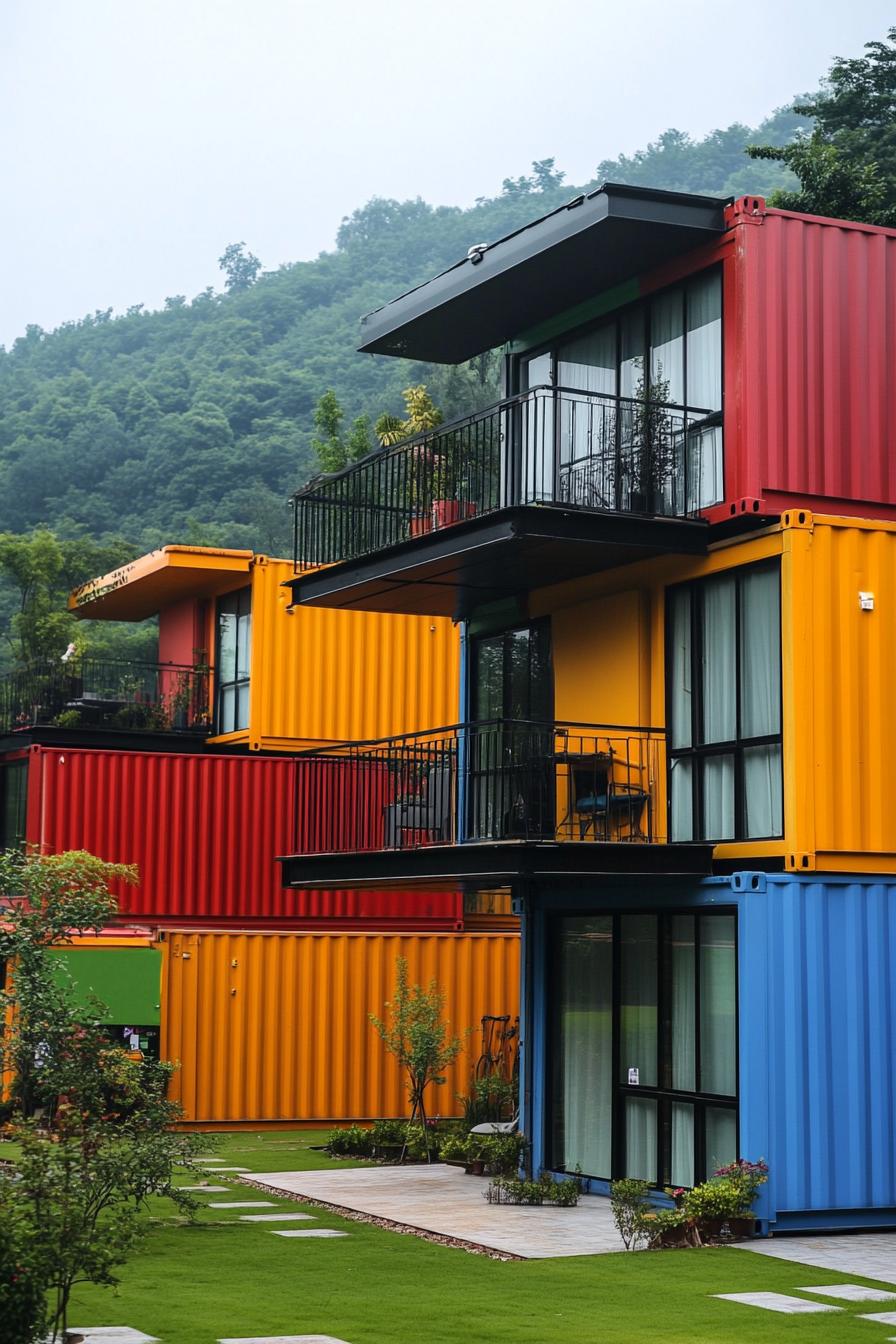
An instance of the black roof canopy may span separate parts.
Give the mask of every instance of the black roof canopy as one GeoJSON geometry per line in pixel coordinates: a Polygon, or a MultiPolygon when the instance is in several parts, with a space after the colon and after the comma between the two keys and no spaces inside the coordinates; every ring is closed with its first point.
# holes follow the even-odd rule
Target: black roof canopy
{"type": "Polygon", "coordinates": [[[363,318],[361,351],[454,364],[504,343],[529,327],[548,320],[588,298],[697,247],[725,230],[724,207],[730,200],[612,184],[606,184],[513,233],[464,258],[453,267],[363,318]]]}

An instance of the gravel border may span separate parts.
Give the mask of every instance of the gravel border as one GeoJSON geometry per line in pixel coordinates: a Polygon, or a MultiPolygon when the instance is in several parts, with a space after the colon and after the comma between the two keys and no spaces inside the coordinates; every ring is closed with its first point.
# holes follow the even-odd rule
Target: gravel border
{"type": "MultiPolygon", "coordinates": [[[[440,1234],[415,1226],[368,1214],[296,1192],[287,1192],[257,1179],[241,1176],[236,1179],[246,1186],[260,1190],[268,1194],[275,1193],[283,1199],[323,1209],[348,1220],[366,1224],[402,1234],[411,1235],[432,1243],[461,1250],[471,1254],[480,1255],[494,1260],[522,1262],[527,1261],[529,1257],[495,1249],[475,1242],[440,1234]]],[[[264,1174],[255,1172],[256,1177],[264,1174]]]]}

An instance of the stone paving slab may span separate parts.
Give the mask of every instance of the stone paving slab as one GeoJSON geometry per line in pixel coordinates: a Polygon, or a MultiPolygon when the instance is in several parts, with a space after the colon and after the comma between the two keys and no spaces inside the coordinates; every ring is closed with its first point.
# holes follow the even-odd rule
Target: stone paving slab
{"type": "Polygon", "coordinates": [[[158,1339],[135,1329],[123,1326],[99,1327],[87,1327],[67,1326],[67,1332],[74,1335],[83,1335],[86,1344],[99,1344],[103,1341],[107,1344],[158,1344],[158,1339]]]}
{"type": "Polygon", "coordinates": [[[280,1221],[287,1221],[314,1220],[314,1216],[309,1214],[303,1213],[277,1212],[278,1213],[243,1215],[240,1215],[239,1221],[254,1223],[258,1223],[280,1221]]]}
{"type": "Polygon", "coordinates": [[[786,1314],[803,1314],[841,1312],[842,1308],[828,1304],[824,1304],[773,1292],[748,1292],[749,1293],[714,1294],[713,1297],[775,1312],[786,1314]]]}
{"type": "Polygon", "coordinates": [[[800,1288],[796,1291],[852,1302],[867,1301],[879,1301],[896,1300],[896,1293],[854,1284],[839,1284],[837,1285],[815,1286],[800,1288]]]}
{"type": "Polygon", "coordinates": [[[244,1167],[238,1166],[227,1166],[207,1167],[206,1165],[205,1169],[209,1170],[210,1174],[217,1175],[224,1173],[234,1173],[249,1174],[251,1170],[244,1167]]]}
{"type": "Polygon", "coordinates": [[[328,1335],[313,1334],[305,1334],[301,1335],[253,1337],[236,1339],[232,1338],[219,1340],[217,1344],[346,1344],[348,1342],[328,1335]]]}
{"type": "Polygon", "coordinates": [[[314,1229],[289,1229],[285,1230],[267,1229],[274,1235],[286,1238],[327,1238],[344,1237],[349,1234],[342,1230],[318,1228],[314,1229]]]}
{"type": "Polygon", "coordinates": [[[891,1326],[896,1325],[896,1311],[870,1314],[861,1314],[859,1318],[891,1326]]]}
{"type": "Polygon", "coordinates": [[[484,1179],[465,1175],[459,1168],[436,1164],[427,1166],[338,1169],[330,1171],[268,1173],[256,1174],[252,1182],[270,1189],[331,1204],[416,1229],[524,1258],[546,1258],[623,1251],[623,1244],[613,1224],[609,1199],[584,1195],[577,1208],[489,1206],[482,1196],[488,1184],[484,1179]]]}
{"type": "Polygon", "coordinates": [[[226,1210],[230,1209],[261,1208],[274,1208],[273,1201],[263,1200],[248,1200],[246,1201],[229,1201],[225,1202],[217,1201],[209,1201],[208,1208],[226,1210]]]}
{"type": "Polygon", "coordinates": [[[189,1192],[222,1193],[228,1193],[233,1187],[219,1185],[205,1184],[201,1185],[194,1185],[177,1187],[181,1190],[189,1192]]]}
{"type": "Polygon", "coordinates": [[[810,1236],[762,1238],[739,1243],[737,1249],[770,1256],[837,1273],[873,1279],[888,1284],[896,1284],[896,1232],[809,1237],[810,1236]]]}

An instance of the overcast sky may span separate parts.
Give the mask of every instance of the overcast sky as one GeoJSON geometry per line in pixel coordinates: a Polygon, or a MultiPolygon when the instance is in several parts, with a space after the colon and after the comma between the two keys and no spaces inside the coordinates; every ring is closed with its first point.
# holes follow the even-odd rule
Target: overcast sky
{"type": "Polygon", "coordinates": [[[229,242],[244,240],[269,269],[331,248],[341,218],[375,194],[463,205],[498,191],[503,177],[525,173],[533,160],[554,155],[572,184],[589,179],[600,159],[635,150],[671,125],[698,135],[737,119],[752,124],[799,92],[814,87],[834,56],[859,54],[865,41],[882,37],[894,17],[892,0],[753,0],[744,7],[706,0],[549,1],[311,0],[0,0],[0,163],[4,202],[0,256],[0,343],[9,344],[31,322],[48,328],[98,308],[161,304],[165,296],[222,286],[216,260],[229,242]]]}

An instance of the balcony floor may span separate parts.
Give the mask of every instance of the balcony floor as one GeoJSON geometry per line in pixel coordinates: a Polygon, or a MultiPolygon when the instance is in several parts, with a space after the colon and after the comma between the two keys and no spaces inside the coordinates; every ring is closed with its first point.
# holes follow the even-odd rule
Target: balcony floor
{"type": "Polygon", "coordinates": [[[703,521],[572,509],[549,504],[510,508],[445,527],[375,553],[361,560],[343,562],[296,577],[289,582],[295,604],[465,619],[479,605],[662,554],[705,554],[708,542],[708,527],[703,521]]]}
{"type": "Polygon", "coordinates": [[[412,887],[443,886],[449,881],[490,888],[526,881],[589,881],[602,876],[638,876],[699,877],[711,875],[712,846],[708,844],[670,844],[631,842],[549,842],[510,840],[423,846],[405,849],[286,856],[280,858],[284,886],[300,888],[339,888],[361,886],[412,887]]]}

